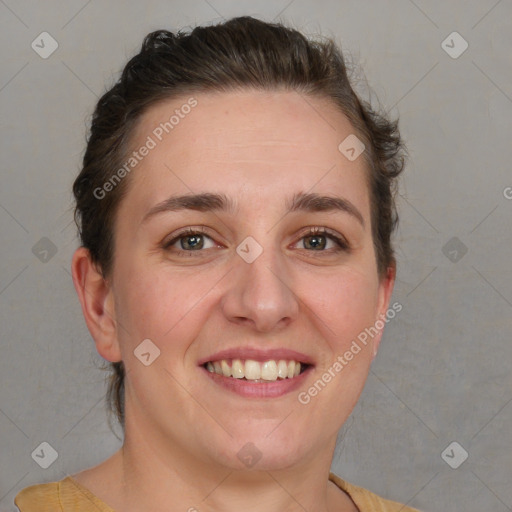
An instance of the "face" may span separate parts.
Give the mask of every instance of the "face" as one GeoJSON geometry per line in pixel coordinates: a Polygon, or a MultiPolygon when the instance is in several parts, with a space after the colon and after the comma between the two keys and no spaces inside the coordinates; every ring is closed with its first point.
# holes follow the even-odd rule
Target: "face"
{"type": "MultiPolygon", "coordinates": [[[[247,455],[259,458],[258,468],[277,469],[331,455],[337,432],[350,413],[361,392],[380,336],[353,344],[387,310],[393,277],[379,278],[372,239],[367,172],[363,155],[350,162],[337,147],[354,130],[348,120],[327,100],[286,92],[237,92],[195,94],[196,107],[183,109],[188,97],[155,105],[140,120],[133,141],[134,150],[148,143],[150,136],[155,144],[131,172],[127,192],[120,205],[115,224],[116,241],[110,295],[118,327],[113,342],[126,368],[126,435],[136,431],[160,448],[183,452],[200,461],[239,469],[249,464],[247,455]],[[160,127],[177,108],[183,115],[168,133],[160,127]],[[210,194],[186,203],[180,195],[210,194]],[[134,353],[146,352],[144,365],[134,353]]],[[[112,352],[104,351],[104,357],[112,360],[112,352]]],[[[100,354],[103,341],[96,339],[100,354]]]]}

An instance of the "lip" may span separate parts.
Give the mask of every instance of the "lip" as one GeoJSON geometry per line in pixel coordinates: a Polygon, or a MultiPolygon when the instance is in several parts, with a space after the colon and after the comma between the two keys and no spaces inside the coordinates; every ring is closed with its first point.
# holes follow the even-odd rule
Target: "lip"
{"type": "Polygon", "coordinates": [[[198,361],[199,369],[216,384],[229,391],[248,398],[277,398],[295,390],[305,382],[315,365],[314,359],[298,351],[282,348],[264,350],[252,347],[236,347],[222,350],[198,361]],[[272,360],[293,360],[307,365],[306,369],[296,377],[266,382],[254,382],[221,375],[209,371],[203,366],[208,362],[233,359],[250,360],[261,362],[272,360]]]}
{"type": "Polygon", "coordinates": [[[294,391],[302,385],[313,369],[313,366],[309,366],[299,375],[290,379],[285,379],[281,380],[257,383],[225,376],[210,372],[200,365],[200,370],[204,372],[206,376],[212,380],[215,384],[219,385],[225,389],[247,398],[277,398],[294,391]]]}
{"type": "Polygon", "coordinates": [[[249,359],[261,362],[265,362],[271,360],[294,360],[312,366],[316,365],[313,359],[305,354],[289,349],[273,349],[265,350],[249,347],[241,348],[237,348],[225,349],[204,358],[201,358],[198,362],[198,366],[201,366],[208,362],[237,359],[245,360],[249,359]]]}

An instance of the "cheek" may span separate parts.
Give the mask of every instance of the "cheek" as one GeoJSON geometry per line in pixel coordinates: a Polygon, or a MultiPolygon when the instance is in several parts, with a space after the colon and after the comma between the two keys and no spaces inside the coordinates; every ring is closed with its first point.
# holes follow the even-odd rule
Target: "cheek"
{"type": "Polygon", "coordinates": [[[207,312],[205,311],[208,299],[202,300],[208,293],[212,286],[211,280],[199,274],[192,275],[178,272],[168,273],[161,269],[150,269],[147,265],[136,269],[132,269],[131,278],[124,280],[118,291],[118,316],[121,326],[119,333],[127,350],[133,350],[142,340],[149,338],[159,347],[163,356],[167,352],[178,352],[184,350],[200,329],[202,324],[206,321],[207,312]]]}
{"type": "Polygon", "coordinates": [[[332,351],[339,353],[345,349],[363,331],[374,323],[376,319],[378,299],[377,277],[370,273],[346,269],[344,270],[315,280],[314,293],[309,295],[309,303],[314,312],[318,314],[324,324],[324,333],[332,351]]]}
{"type": "Polygon", "coordinates": [[[310,318],[321,317],[316,326],[322,330],[324,342],[321,352],[315,381],[310,387],[303,390],[299,398],[300,404],[307,404],[312,415],[329,418],[329,424],[334,433],[345,420],[355,405],[364,386],[372,360],[372,346],[371,337],[363,338],[366,334],[365,330],[373,326],[376,320],[378,300],[378,290],[377,279],[369,269],[365,272],[346,269],[319,280],[314,296],[310,294],[308,306],[314,314],[310,318]]]}

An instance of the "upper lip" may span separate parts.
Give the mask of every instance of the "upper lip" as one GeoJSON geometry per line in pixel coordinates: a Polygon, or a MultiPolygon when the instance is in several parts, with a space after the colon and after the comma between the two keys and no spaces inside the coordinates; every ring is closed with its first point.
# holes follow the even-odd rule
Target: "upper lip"
{"type": "Polygon", "coordinates": [[[230,359],[253,360],[263,362],[271,360],[285,360],[289,361],[292,360],[311,365],[313,365],[314,361],[311,357],[297,351],[283,348],[270,349],[266,350],[250,347],[239,347],[233,348],[225,349],[203,358],[198,361],[198,365],[203,365],[208,362],[210,362],[230,359]]]}

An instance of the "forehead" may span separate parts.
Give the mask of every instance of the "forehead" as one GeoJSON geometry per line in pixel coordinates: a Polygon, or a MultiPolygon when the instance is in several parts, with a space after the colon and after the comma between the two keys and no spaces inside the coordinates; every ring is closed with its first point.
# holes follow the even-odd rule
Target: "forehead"
{"type": "Polygon", "coordinates": [[[153,105],[140,119],[132,139],[131,149],[136,151],[144,146],[151,147],[139,161],[130,176],[129,197],[147,207],[172,194],[211,191],[237,195],[250,189],[262,199],[278,193],[293,193],[292,186],[298,191],[307,191],[313,188],[359,196],[362,202],[366,202],[367,190],[365,161],[363,157],[350,161],[337,149],[341,142],[355,131],[350,122],[332,101],[291,91],[266,91],[244,90],[235,92],[201,93],[182,96],[153,105]]]}

